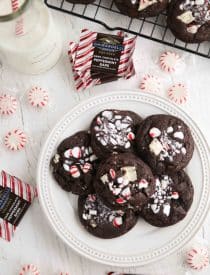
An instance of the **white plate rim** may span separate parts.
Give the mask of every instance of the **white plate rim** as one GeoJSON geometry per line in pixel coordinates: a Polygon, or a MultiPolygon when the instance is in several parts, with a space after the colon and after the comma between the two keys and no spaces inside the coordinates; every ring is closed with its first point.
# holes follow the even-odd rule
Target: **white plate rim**
{"type": "Polygon", "coordinates": [[[89,259],[103,264],[119,266],[120,267],[135,267],[147,264],[156,261],[177,251],[183,247],[198,231],[202,225],[206,217],[209,206],[210,188],[210,180],[209,157],[208,145],[201,131],[194,121],[180,107],[169,101],[163,98],[153,94],[146,94],[134,89],[130,90],[122,90],[108,93],[92,97],[80,103],[60,119],[48,136],[45,143],[42,148],[38,163],[37,174],[37,182],[40,204],[52,228],[61,239],[78,253],[89,259]],[[91,108],[100,103],[108,103],[113,100],[118,101],[133,100],[139,102],[150,104],[161,109],[170,114],[180,117],[187,123],[196,135],[196,144],[199,150],[203,173],[203,190],[199,207],[196,212],[196,214],[191,222],[180,235],[180,236],[168,244],[166,244],[162,247],[143,255],[135,256],[122,256],[105,254],[90,247],[84,243],[81,243],[79,240],[63,227],[58,214],[50,201],[49,191],[47,193],[46,174],[49,167],[44,166],[44,161],[49,153],[48,150],[54,150],[52,145],[55,138],[69,120],[70,115],[72,120],[82,112],[86,111],[91,108]]]}

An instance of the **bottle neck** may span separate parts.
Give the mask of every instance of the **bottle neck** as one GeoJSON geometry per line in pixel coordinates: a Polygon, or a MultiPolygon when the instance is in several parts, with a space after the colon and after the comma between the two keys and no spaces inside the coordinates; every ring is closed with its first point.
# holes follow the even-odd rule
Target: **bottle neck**
{"type": "MultiPolygon", "coordinates": [[[[21,15],[26,9],[28,5],[31,0],[25,0],[20,6],[19,8],[17,5],[13,8],[11,9],[14,10],[10,13],[4,15],[0,15],[0,22],[4,22],[11,21],[15,19],[21,15]]],[[[11,7],[12,5],[12,1],[14,0],[10,0],[11,2],[11,7]]],[[[19,2],[17,1],[16,1],[17,3],[19,2]]]]}

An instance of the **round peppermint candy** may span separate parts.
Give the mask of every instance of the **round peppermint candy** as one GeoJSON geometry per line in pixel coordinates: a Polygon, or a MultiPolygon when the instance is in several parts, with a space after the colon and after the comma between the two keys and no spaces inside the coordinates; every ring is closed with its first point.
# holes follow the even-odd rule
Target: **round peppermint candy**
{"type": "Polygon", "coordinates": [[[22,131],[18,129],[14,129],[16,130],[9,131],[6,135],[4,139],[5,146],[9,149],[13,151],[17,151],[22,149],[24,148],[27,141],[27,139],[26,134],[22,131]]]}
{"type": "Polygon", "coordinates": [[[17,107],[17,102],[16,98],[10,95],[6,94],[2,94],[1,96],[0,94],[0,114],[3,115],[10,115],[14,113],[16,111],[17,107]]]}
{"type": "Polygon", "coordinates": [[[46,106],[48,104],[49,98],[48,92],[40,87],[34,86],[28,93],[28,99],[30,104],[34,107],[42,108],[46,106]]]}
{"type": "Polygon", "coordinates": [[[140,84],[140,89],[143,91],[152,93],[156,93],[160,92],[161,88],[161,83],[159,78],[153,75],[148,74],[144,76],[140,84]]]}
{"type": "Polygon", "coordinates": [[[167,72],[171,73],[176,71],[179,67],[181,63],[181,58],[177,53],[169,51],[165,51],[160,57],[160,65],[161,69],[167,72]]]}
{"type": "Polygon", "coordinates": [[[200,248],[194,248],[190,250],[187,254],[187,262],[189,266],[193,269],[198,270],[200,270],[208,266],[209,264],[209,254],[207,248],[203,247],[198,247],[200,248]]]}
{"type": "Polygon", "coordinates": [[[187,100],[188,95],[188,91],[185,85],[180,83],[173,85],[168,91],[168,97],[174,102],[178,104],[184,104],[187,100]]]}
{"type": "Polygon", "coordinates": [[[19,271],[19,275],[40,275],[40,272],[36,266],[32,264],[28,264],[28,265],[23,266],[20,272],[19,271]]]}

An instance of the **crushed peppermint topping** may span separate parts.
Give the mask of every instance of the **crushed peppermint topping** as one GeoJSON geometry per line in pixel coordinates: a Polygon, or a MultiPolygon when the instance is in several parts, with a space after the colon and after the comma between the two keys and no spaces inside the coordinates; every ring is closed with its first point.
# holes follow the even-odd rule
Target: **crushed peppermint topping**
{"type": "Polygon", "coordinates": [[[150,142],[149,147],[150,151],[160,158],[161,161],[168,159],[171,163],[177,154],[181,154],[185,155],[186,153],[186,148],[185,148],[183,143],[184,137],[184,133],[180,130],[182,126],[180,126],[178,131],[174,131],[174,128],[170,126],[171,127],[168,127],[166,131],[162,131],[162,132],[158,129],[157,128],[153,128],[149,130],[149,135],[152,139],[151,144],[150,142]]]}
{"type": "Polygon", "coordinates": [[[123,223],[123,217],[126,213],[121,210],[112,210],[103,204],[99,198],[94,194],[90,194],[92,195],[88,195],[85,202],[83,211],[82,216],[83,220],[85,220],[94,228],[95,228],[100,224],[108,223],[112,223],[114,227],[120,227],[123,223]]]}
{"type": "Polygon", "coordinates": [[[147,180],[145,179],[140,179],[138,182],[137,173],[135,166],[124,166],[126,167],[122,167],[119,171],[114,171],[114,169],[110,169],[109,173],[103,175],[100,179],[101,180],[103,184],[107,184],[109,188],[109,189],[116,198],[115,202],[118,204],[123,204],[127,202],[130,199],[133,192],[138,192],[142,189],[144,188],[148,188],[149,184],[147,180]],[[114,175],[115,177],[112,176],[114,175]]]}
{"type": "MultiPolygon", "coordinates": [[[[204,24],[208,21],[210,20],[210,0],[186,0],[180,5],[180,9],[186,12],[190,12],[191,14],[191,21],[187,20],[186,23],[188,26],[188,31],[192,33],[196,33],[199,27],[204,24]]],[[[182,17],[183,16],[179,16],[180,20],[182,17]]]]}
{"type": "MultiPolygon", "coordinates": [[[[74,147],[69,149],[65,151],[63,155],[65,159],[64,160],[63,166],[64,170],[70,173],[72,177],[77,178],[83,173],[85,174],[89,172],[93,168],[92,164],[97,158],[94,154],[91,147],[87,147],[83,146],[82,147],[76,146],[74,147]]],[[[54,159],[54,163],[56,161],[55,157],[54,159]]]]}
{"type": "Polygon", "coordinates": [[[133,121],[131,117],[118,114],[117,112],[109,110],[105,110],[107,111],[103,111],[101,115],[97,117],[96,121],[97,125],[94,128],[96,135],[97,140],[104,146],[111,145],[114,149],[118,146],[124,147],[125,149],[129,149],[131,146],[131,142],[135,139],[135,135],[132,131],[132,127],[133,121]]]}
{"type": "Polygon", "coordinates": [[[167,175],[163,175],[159,178],[156,178],[156,183],[155,181],[156,186],[155,189],[155,193],[151,196],[151,200],[149,204],[148,203],[148,208],[150,208],[153,212],[155,214],[159,213],[161,209],[166,216],[169,216],[170,214],[170,203],[172,199],[176,200],[179,199],[179,195],[178,192],[173,192],[172,189],[171,184],[173,183],[172,179],[168,176],[167,175]]]}

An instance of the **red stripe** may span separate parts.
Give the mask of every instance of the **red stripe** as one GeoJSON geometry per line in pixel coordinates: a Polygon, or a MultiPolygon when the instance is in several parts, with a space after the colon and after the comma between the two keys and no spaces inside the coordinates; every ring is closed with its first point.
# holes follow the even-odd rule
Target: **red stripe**
{"type": "Polygon", "coordinates": [[[7,175],[5,171],[2,171],[2,175],[3,187],[7,187],[7,175]]]}
{"type": "Polygon", "coordinates": [[[31,189],[29,185],[27,183],[26,186],[26,192],[28,197],[28,201],[31,202],[32,202],[31,189]]]}

